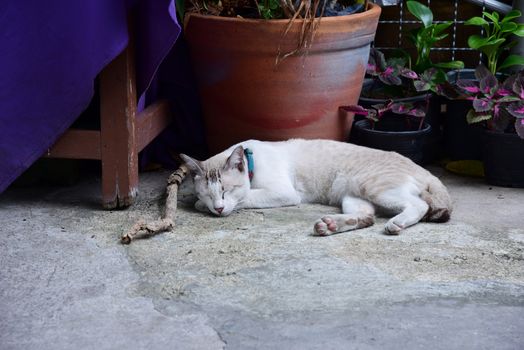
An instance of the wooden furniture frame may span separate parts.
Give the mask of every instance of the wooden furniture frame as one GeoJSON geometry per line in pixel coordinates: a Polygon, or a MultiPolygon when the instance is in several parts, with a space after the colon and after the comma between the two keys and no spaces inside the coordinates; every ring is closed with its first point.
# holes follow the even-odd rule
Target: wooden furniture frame
{"type": "Polygon", "coordinates": [[[54,145],[48,152],[46,158],[92,159],[101,161],[102,169],[102,204],[105,209],[121,208],[129,206],[134,202],[138,192],[138,153],[150,143],[170,122],[170,110],[167,101],[159,101],[149,106],[141,112],[137,113],[137,99],[134,54],[133,46],[131,42],[128,47],[103,70],[100,75],[100,130],[85,130],[69,129],[54,145]]]}

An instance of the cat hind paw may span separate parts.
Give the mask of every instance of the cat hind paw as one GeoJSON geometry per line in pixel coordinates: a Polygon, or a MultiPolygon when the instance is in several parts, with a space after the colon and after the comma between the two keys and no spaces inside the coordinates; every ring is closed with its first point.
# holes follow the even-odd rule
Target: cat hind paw
{"type": "Polygon", "coordinates": [[[314,230],[313,235],[324,236],[329,235],[334,233],[337,232],[337,225],[335,221],[335,220],[328,216],[325,216],[317,221],[314,226],[314,230]]]}
{"type": "Polygon", "coordinates": [[[399,235],[400,233],[404,228],[404,226],[398,223],[396,223],[392,220],[391,220],[387,222],[385,226],[385,233],[391,235],[399,235]]]}
{"type": "Polygon", "coordinates": [[[316,222],[314,226],[313,235],[324,236],[330,235],[336,233],[354,230],[356,229],[363,228],[373,225],[374,221],[374,215],[367,215],[359,217],[354,215],[342,214],[338,215],[324,216],[316,222]]]}

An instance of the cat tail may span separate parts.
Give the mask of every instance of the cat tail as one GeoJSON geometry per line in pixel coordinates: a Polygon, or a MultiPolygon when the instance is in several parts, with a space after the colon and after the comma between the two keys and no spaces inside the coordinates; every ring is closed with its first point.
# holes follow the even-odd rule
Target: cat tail
{"type": "Polygon", "coordinates": [[[450,218],[452,211],[452,203],[451,198],[445,186],[441,182],[440,180],[435,177],[431,179],[426,188],[421,195],[422,199],[430,206],[423,220],[434,222],[447,222],[450,218]]]}

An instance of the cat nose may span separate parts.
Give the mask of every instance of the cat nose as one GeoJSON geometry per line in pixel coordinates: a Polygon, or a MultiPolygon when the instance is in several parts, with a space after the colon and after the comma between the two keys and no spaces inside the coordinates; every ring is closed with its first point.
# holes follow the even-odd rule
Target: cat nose
{"type": "Polygon", "coordinates": [[[221,214],[224,208],[225,207],[215,207],[215,209],[214,207],[215,211],[219,213],[220,214],[221,214]]]}

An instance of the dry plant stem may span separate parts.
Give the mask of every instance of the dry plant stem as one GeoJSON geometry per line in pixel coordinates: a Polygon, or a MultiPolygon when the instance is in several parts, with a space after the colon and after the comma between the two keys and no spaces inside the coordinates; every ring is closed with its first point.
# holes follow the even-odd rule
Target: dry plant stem
{"type": "Polygon", "coordinates": [[[280,0],[280,5],[282,9],[284,12],[286,18],[290,18],[294,16],[295,10],[290,1],[288,0],[280,0]]]}
{"type": "Polygon", "coordinates": [[[282,0],[286,2],[288,7],[292,13],[293,14],[287,18],[292,18],[292,15],[294,15],[297,11],[297,9],[295,9],[294,5],[292,0],[282,0]]]}
{"type": "MultiPolygon", "coordinates": [[[[284,60],[288,57],[293,55],[297,53],[301,49],[302,45],[302,32],[300,38],[297,48],[283,55],[281,55],[281,48],[279,43],[277,55],[275,62],[275,66],[278,66],[279,63],[284,60]]],[[[282,38],[286,36],[291,28],[293,23],[296,19],[300,17],[300,14],[304,7],[304,1],[306,0],[302,0],[299,7],[295,12],[292,18],[291,17],[282,36],[282,38]]]]}
{"type": "Polygon", "coordinates": [[[188,169],[184,163],[173,173],[169,177],[167,181],[167,194],[164,214],[161,219],[150,222],[140,219],[132,226],[130,230],[124,233],[121,238],[121,242],[124,244],[129,244],[133,240],[150,237],[159,233],[170,230],[174,227],[177,204],[177,199],[178,187],[188,173],[188,169]]]}
{"type": "Polygon", "coordinates": [[[259,16],[262,17],[260,8],[259,3],[257,0],[254,0],[254,1],[256,5],[257,11],[259,16]]]}
{"type": "MultiPolygon", "coordinates": [[[[314,37],[320,23],[321,17],[324,15],[325,3],[321,10],[321,16],[316,19],[316,14],[320,4],[320,0],[301,0],[299,7],[295,10],[293,15],[290,19],[282,36],[285,37],[290,30],[295,20],[299,19],[303,19],[300,33],[299,42],[295,49],[287,53],[282,55],[280,46],[279,44],[277,55],[275,62],[276,66],[285,59],[300,52],[307,53],[313,42],[314,37]]],[[[281,3],[284,2],[287,0],[281,0],[281,3]]]]}

